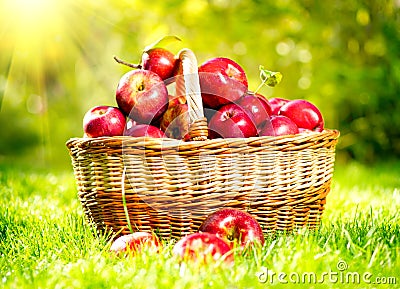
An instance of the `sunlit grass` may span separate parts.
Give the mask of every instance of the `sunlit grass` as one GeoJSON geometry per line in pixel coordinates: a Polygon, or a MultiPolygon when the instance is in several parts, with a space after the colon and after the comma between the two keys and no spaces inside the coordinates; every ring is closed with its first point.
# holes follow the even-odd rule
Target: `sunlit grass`
{"type": "Polygon", "coordinates": [[[75,182],[71,172],[23,171],[19,168],[1,167],[0,174],[1,193],[0,198],[0,287],[9,288],[265,288],[273,284],[277,286],[292,285],[296,277],[316,278],[320,281],[325,277],[321,285],[313,281],[298,282],[297,286],[303,288],[359,288],[372,288],[377,285],[369,284],[362,280],[357,284],[327,278],[326,272],[367,274],[369,281],[374,282],[381,277],[386,278],[386,283],[397,281],[395,285],[379,285],[379,288],[396,288],[399,282],[398,269],[400,265],[400,223],[399,204],[393,198],[393,194],[400,186],[396,172],[391,169],[396,164],[370,168],[355,164],[337,167],[335,182],[328,200],[321,229],[317,232],[305,230],[294,234],[280,234],[267,237],[265,247],[245,256],[237,255],[234,267],[222,265],[197,266],[185,263],[180,264],[171,254],[172,241],[164,239],[164,247],[160,253],[148,252],[125,259],[114,258],[107,252],[110,244],[106,236],[95,236],[85,222],[76,194],[75,182]],[[286,274],[285,280],[278,281],[278,273],[286,274]],[[341,271],[337,267],[343,265],[348,269],[341,271]],[[353,175],[352,179],[347,178],[349,174],[353,175]]]}
{"type": "Polygon", "coordinates": [[[395,172],[400,170],[400,166],[398,162],[391,162],[370,168],[354,162],[352,163],[339,165],[334,174],[331,193],[327,196],[327,202],[325,214],[329,220],[338,218],[351,219],[356,215],[361,213],[370,211],[373,216],[379,215],[385,212],[395,214],[399,211],[400,205],[400,178],[395,172]]]}

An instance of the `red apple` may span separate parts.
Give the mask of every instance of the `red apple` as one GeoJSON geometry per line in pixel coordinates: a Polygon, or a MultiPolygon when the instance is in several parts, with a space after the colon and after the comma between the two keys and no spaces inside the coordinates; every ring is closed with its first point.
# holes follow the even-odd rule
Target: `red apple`
{"type": "Polygon", "coordinates": [[[213,261],[222,260],[228,263],[233,263],[234,259],[231,249],[227,242],[220,238],[214,234],[197,232],[186,236],[182,238],[174,245],[173,250],[173,255],[177,256],[179,259],[187,261],[194,261],[202,263],[206,263],[209,261],[213,261]]]}
{"type": "Polygon", "coordinates": [[[140,137],[144,136],[146,137],[161,138],[165,138],[166,136],[163,131],[162,131],[158,128],[152,125],[144,124],[136,124],[128,128],[124,131],[124,135],[129,136],[136,137],[140,137]]]}
{"type": "Polygon", "coordinates": [[[260,132],[260,136],[276,136],[289,135],[293,135],[299,133],[299,130],[297,126],[290,118],[280,115],[273,115],[270,119],[272,127],[272,131],[271,128],[266,126],[267,127],[262,128],[260,132]]]}
{"type": "Polygon", "coordinates": [[[272,115],[271,118],[262,125],[258,130],[258,135],[261,136],[275,136],[275,131],[273,126],[272,125],[271,121],[272,115]]]}
{"type": "Polygon", "coordinates": [[[224,105],[235,101],[245,94],[248,88],[248,84],[247,77],[242,67],[231,59],[222,57],[219,57],[210,59],[202,64],[198,68],[200,84],[204,106],[207,107],[216,109],[224,105]]]}
{"type": "Polygon", "coordinates": [[[130,118],[128,116],[126,123],[126,125],[125,130],[129,129],[133,126],[138,125],[138,123],[130,118]]]}
{"type": "Polygon", "coordinates": [[[122,112],[116,107],[108,106],[95,106],[86,112],[83,119],[83,128],[85,137],[117,136],[122,135],[123,133],[126,122],[126,118],[122,112]]]}
{"type": "Polygon", "coordinates": [[[167,137],[171,138],[180,139],[184,138],[184,136],[188,134],[189,125],[188,106],[187,104],[176,103],[171,105],[170,101],[170,105],[166,112],[163,115],[161,120],[160,127],[165,133],[167,137]]]}
{"type": "Polygon", "coordinates": [[[207,216],[207,217],[199,228],[199,232],[205,232],[213,234],[229,242],[232,248],[237,243],[241,248],[245,248],[250,245],[263,245],[265,241],[261,227],[257,220],[250,214],[241,210],[233,208],[225,208],[217,211],[207,216]]]}
{"type": "Polygon", "coordinates": [[[299,128],[308,129],[314,131],[321,132],[324,128],[324,121],[321,113],[317,107],[313,104],[307,100],[297,99],[298,100],[293,100],[287,103],[280,108],[279,114],[290,118],[299,128]]]}
{"type": "Polygon", "coordinates": [[[251,113],[246,110],[238,105],[233,103],[222,106],[214,115],[213,115],[209,123],[209,129],[211,134],[210,138],[214,138],[215,136],[225,138],[243,138],[252,137],[257,135],[257,130],[254,119],[251,114],[251,113]]]}
{"type": "Polygon", "coordinates": [[[269,117],[272,113],[272,109],[270,104],[267,98],[264,96],[258,93],[255,93],[257,94],[253,94],[260,99],[264,107],[268,113],[269,117]]]}
{"type": "Polygon", "coordinates": [[[135,70],[132,70],[123,75],[118,84],[116,95],[116,100],[119,107],[125,114],[130,116],[134,120],[140,123],[144,123],[148,124],[155,120],[159,119],[166,110],[168,106],[168,92],[166,86],[161,78],[155,73],[148,70],[139,69],[135,70]]]}
{"type": "Polygon", "coordinates": [[[169,103],[168,105],[169,107],[174,105],[179,104],[177,103],[183,104],[187,103],[186,96],[184,95],[177,96],[171,95],[167,96],[169,97],[169,103]]]}
{"type": "Polygon", "coordinates": [[[312,133],[313,131],[309,129],[301,128],[297,129],[299,130],[299,133],[312,133]]]}
{"type": "Polygon", "coordinates": [[[141,65],[142,69],[149,70],[156,73],[160,76],[163,81],[173,76],[175,71],[178,64],[177,58],[175,57],[173,53],[166,49],[158,47],[145,51],[142,55],[141,65]]]}
{"type": "Polygon", "coordinates": [[[271,108],[269,105],[267,100],[262,96],[257,95],[249,93],[247,93],[239,99],[236,103],[243,108],[244,108],[252,113],[257,128],[260,128],[269,118],[269,116],[271,112],[271,108]]]}
{"type": "Polygon", "coordinates": [[[139,231],[140,232],[135,232],[131,234],[121,236],[116,239],[112,244],[109,251],[118,255],[129,254],[135,254],[144,250],[158,252],[162,245],[157,236],[153,234],[147,232],[139,231]]]}
{"type": "Polygon", "coordinates": [[[273,98],[270,98],[268,101],[270,105],[271,109],[271,114],[269,115],[278,115],[279,111],[282,106],[290,101],[290,100],[282,98],[278,98],[277,97],[273,98]]]}

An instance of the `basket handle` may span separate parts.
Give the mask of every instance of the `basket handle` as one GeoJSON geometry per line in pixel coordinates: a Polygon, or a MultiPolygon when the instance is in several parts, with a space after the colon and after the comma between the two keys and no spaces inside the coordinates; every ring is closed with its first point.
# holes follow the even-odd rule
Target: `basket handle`
{"type": "Polygon", "coordinates": [[[200,86],[197,60],[194,54],[190,49],[184,48],[178,54],[181,64],[183,75],[176,78],[176,95],[185,95],[188,104],[189,126],[189,135],[191,140],[206,140],[208,136],[208,131],[207,120],[204,115],[200,86]]]}

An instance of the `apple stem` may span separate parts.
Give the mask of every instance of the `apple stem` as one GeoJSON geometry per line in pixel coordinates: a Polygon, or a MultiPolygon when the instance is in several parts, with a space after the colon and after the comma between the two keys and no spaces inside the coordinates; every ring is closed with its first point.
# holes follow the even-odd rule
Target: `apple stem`
{"type": "Polygon", "coordinates": [[[258,92],[261,88],[262,87],[264,86],[267,80],[267,78],[263,79],[262,80],[262,81],[253,93],[255,94],[259,93],[258,92]]]}
{"type": "Polygon", "coordinates": [[[125,61],[121,59],[116,56],[113,57],[116,62],[127,66],[135,69],[140,69],[143,67],[139,64],[133,64],[125,61]]]}

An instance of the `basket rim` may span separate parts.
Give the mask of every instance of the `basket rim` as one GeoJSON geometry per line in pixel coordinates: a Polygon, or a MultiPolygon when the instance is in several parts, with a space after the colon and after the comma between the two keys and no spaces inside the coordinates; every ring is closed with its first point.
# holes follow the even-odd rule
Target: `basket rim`
{"type": "Polygon", "coordinates": [[[301,133],[293,135],[275,136],[258,136],[246,138],[221,138],[201,140],[193,140],[187,141],[170,138],[137,137],[127,136],[117,136],[92,138],[82,137],[74,137],[67,140],[66,145],[68,149],[72,149],[74,147],[80,147],[82,148],[94,146],[105,147],[103,146],[121,147],[122,145],[127,146],[133,146],[155,148],[159,146],[165,149],[171,149],[178,148],[180,151],[192,148],[199,148],[203,147],[212,148],[225,147],[248,146],[257,147],[270,145],[277,146],[291,144],[291,146],[298,144],[313,142],[318,142],[326,140],[337,141],[340,135],[340,131],[336,129],[326,129],[321,132],[313,132],[301,133]]]}

